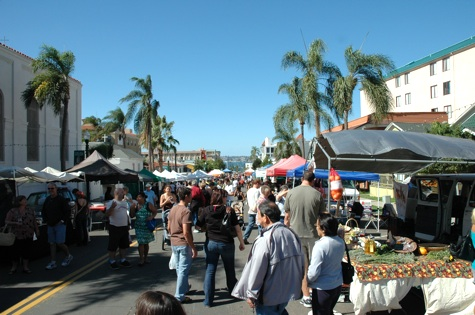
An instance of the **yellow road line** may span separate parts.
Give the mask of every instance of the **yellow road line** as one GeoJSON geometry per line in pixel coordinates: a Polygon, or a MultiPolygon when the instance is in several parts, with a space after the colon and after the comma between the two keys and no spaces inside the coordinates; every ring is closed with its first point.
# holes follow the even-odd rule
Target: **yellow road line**
{"type": "MultiPolygon", "coordinates": [[[[14,305],[0,314],[1,315],[5,315],[9,314],[16,315],[22,314],[26,311],[30,309],[49,298],[52,295],[58,292],[78,279],[92,271],[101,266],[100,261],[105,261],[109,255],[105,255],[98,258],[94,261],[70,274],[63,278],[50,284],[36,292],[20,302],[14,305]]],[[[138,243],[135,241],[129,246],[134,246],[138,243]]]]}

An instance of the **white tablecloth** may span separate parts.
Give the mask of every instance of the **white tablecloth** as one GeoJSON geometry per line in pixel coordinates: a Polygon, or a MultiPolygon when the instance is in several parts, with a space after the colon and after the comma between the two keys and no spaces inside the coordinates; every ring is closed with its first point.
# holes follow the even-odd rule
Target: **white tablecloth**
{"type": "Polygon", "coordinates": [[[379,311],[401,309],[399,302],[403,299],[412,287],[420,285],[424,295],[426,315],[430,315],[434,314],[441,315],[473,315],[473,311],[475,304],[475,286],[472,279],[460,278],[410,278],[392,279],[369,282],[362,282],[355,275],[352,283],[350,287],[350,299],[354,306],[354,311],[356,315],[363,315],[371,311],[379,311]]]}

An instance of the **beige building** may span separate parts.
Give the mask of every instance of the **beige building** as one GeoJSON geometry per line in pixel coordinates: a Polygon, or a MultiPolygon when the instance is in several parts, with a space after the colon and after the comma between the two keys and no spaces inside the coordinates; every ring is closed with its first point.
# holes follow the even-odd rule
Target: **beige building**
{"type": "MultiPolygon", "coordinates": [[[[49,105],[45,105],[41,110],[35,102],[27,110],[21,98],[22,93],[26,88],[27,83],[35,77],[31,67],[32,58],[5,45],[0,43],[0,166],[13,166],[28,167],[39,170],[49,166],[60,170],[60,133],[61,129],[60,116],[56,116],[49,105]]],[[[68,126],[69,131],[67,140],[66,169],[74,166],[74,151],[85,149],[81,134],[82,94],[82,83],[75,79],[69,77],[70,91],[68,126]]]]}
{"type": "MultiPolygon", "coordinates": [[[[449,124],[459,122],[459,118],[470,116],[475,107],[475,90],[473,86],[475,79],[475,36],[472,37],[401,67],[397,69],[387,77],[387,84],[393,97],[394,103],[393,112],[443,112],[447,114],[449,124]]],[[[360,91],[361,117],[372,114],[364,92],[360,91]]]]}

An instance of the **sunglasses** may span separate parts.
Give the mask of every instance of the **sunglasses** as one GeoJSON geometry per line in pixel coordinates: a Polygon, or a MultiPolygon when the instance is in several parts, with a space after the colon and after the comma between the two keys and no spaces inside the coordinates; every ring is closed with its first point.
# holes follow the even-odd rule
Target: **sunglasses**
{"type": "Polygon", "coordinates": [[[48,188],[48,190],[55,190],[55,188],[48,188]]]}

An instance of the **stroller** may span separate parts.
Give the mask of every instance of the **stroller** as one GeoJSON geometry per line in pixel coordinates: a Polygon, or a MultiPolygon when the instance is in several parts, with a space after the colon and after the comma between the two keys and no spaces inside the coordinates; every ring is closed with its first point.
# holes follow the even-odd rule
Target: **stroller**
{"type": "Polygon", "coordinates": [[[170,236],[167,229],[168,221],[168,216],[171,209],[167,209],[162,212],[162,216],[163,232],[162,246],[162,250],[165,250],[165,244],[169,246],[171,246],[170,236]]]}

